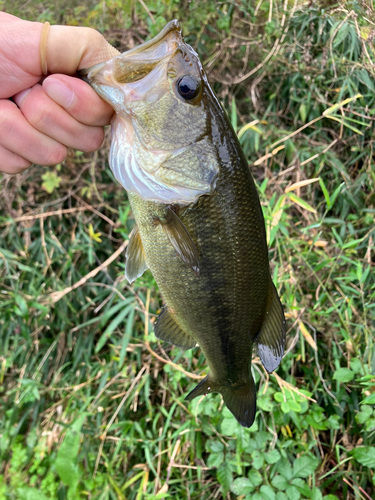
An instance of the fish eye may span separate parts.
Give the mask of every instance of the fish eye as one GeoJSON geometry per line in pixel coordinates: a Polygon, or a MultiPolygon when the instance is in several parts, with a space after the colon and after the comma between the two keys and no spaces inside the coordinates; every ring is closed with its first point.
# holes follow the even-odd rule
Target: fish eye
{"type": "Polygon", "coordinates": [[[200,89],[200,85],[198,80],[194,76],[190,75],[184,75],[178,80],[177,84],[178,94],[186,100],[191,100],[195,98],[198,94],[200,89]]]}

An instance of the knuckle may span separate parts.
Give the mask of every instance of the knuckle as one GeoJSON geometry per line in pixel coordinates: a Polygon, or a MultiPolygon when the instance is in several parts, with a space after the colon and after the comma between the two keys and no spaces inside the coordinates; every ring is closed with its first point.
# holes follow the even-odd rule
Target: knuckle
{"type": "Polygon", "coordinates": [[[51,125],[52,121],[51,112],[51,108],[41,101],[38,105],[33,105],[33,107],[23,110],[24,114],[28,121],[32,126],[38,130],[43,129],[43,130],[47,128],[51,125]]]}
{"type": "Polygon", "coordinates": [[[0,137],[8,136],[15,132],[17,122],[15,118],[15,113],[17,110],[15,106],[14,110],[8,107],[4,108],[0,107],[0,137]]]}
{"type": "Polygon", "coordinates": [[[67,149],[68,148],[63,145],[59,144],[59,145],[52,147],[48,153],[47,154],[43,163],[43,165],[50,166],[52,166],[63,162],[65,159],[67,155],[67,149]]]}
{"type": "Polygon", "coordinates": [[[92,28],[86,27],[88,28],[85,28],[87,38],[95,47],[103,43],[105,39],[104,38],[100,33],[100,32],[92,28]]]}
{"type": "Polygon", "coordinates": [[[96,150],[99,149],[103,141],[104,137],[104,131],[102,127],[96,127],[92,130],[91,130],[87,137],[85,141],[85,146],[83,150],[85,152],[91,152],[96,150]]]}
{"type": "Polygon", "coordinates": [[[0,154],[0,172],[2,172],[11,175],[15,175],[22,172],[28,168],[33,164],[25,159],[19,156],[14,155],[14,159],[12,157],[10,162],[3,159],[0,154]]]}

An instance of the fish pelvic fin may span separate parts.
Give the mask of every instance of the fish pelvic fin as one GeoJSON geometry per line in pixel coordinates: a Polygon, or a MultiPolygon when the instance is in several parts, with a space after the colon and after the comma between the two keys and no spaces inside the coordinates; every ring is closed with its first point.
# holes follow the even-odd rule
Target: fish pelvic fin
{"type": "Polygon", "coordinates": [[[269,289],[265,317],[259,334],[256,339],[258,354],[266,370],[270,373],[274,371],[279,365],[284,353],[286,337],[286,325],[283,308],[276,289],[272,281],[269,289]]]}
{"type": "Polygon", "coordinates": [[[162,312],[159,316],[154,328],[155,334],[158,338],[165,341],[175,345],[185,350],[193,348],[196,344],[196,340],[187,333],[179,326],[174,317],[168,308],[169,307],[165,307],[162,312]]]}
{"type": "Polygon", "coordinates": [[[196,247],[190,236],[188,231],[180,219],[172,209],[168,207],[166,220],[160,222],[165,233],[180,259],[191,269],[196,276],[199,276],[200,271],[199,266],[198,252],[196,247]]]}
{"type": "Polygon", "coordinates": [[[148,268],[145,258],[145,255],[143,246],[139,231],[137,226],[135,226],[130,236],[129,244],[128,244],[125,255],[126,257],[126,261],[125,276],[129,283],[132,283],[145,272],[148,268]]]}
{"type": "Polygon", "coordinates": [[[256,389],[252,377],[244,382],[229,386],[216,383],[210,379],[210,375],[207,375],[185,398],[188,402],[199,396],[206,395],[212,392],[217,392],[222,394],[225,404],[242,427],[251,427],[254,421],[256,412],[256,389]]]}

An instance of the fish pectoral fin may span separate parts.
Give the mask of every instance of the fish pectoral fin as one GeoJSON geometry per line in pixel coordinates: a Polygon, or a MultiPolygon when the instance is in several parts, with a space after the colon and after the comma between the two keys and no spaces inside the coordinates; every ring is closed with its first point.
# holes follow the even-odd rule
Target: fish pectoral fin
{"type": "Polygon", "coordinates": [[[193,272],[197,276],[199,276],[199,266],[198,251],[187,230],[182,222],[172,209],[168,207],[166,220],[160,222],[170,242],[178,255],[181,259],[193,272]]]}
{"type": "Polygon", "coordinates": [[[245,427],[250,427],[254,422],[256,411],[256,391],[254,382],[252,378],[245,382],[237,385],[223,385],[215,383],[211,380],[209,374],[186,396],[185,400],[190,401],[195,398],[213,392],[217,392],[222,394],[225,404],[240,424],[245,427]]]}
{"type": "Polygon", "coordinates": [[[266,312],[260,333],[256,339],[258,350],[258,354],[266,370],[270,373],[274,371],[279,365],[284,353],[286,336],[286,324],[282,305],[275,287],[272,281],[271,282],[267,303],[266,312]]]}
{"type": "Polygon", "coordinates": [[[148,268],[145,258],[145,255],[143,246],[139,231],[137,226],[135,226],[130,236],[129,244],[128,244],[125,255],[126,257],[126,261],[125,276],[129,283],[132,283],[145,272],[148,268]]]}
{"type": "Polygon", "coordinates": [[[154,328],[155,333],[156,337],[160,339],[175,345],[185,350],[191,349],[196,346],[196,340],[187,333],[180,327],[171,313],[167,307],[166,307],[159,316],[154,328]]]}

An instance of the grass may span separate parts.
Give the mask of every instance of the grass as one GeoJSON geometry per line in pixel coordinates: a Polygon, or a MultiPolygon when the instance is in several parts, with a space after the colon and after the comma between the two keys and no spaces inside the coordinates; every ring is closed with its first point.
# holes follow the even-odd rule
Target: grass
{"type": "Polygon", "coordinates": [[[29,500],[59,499],[132,500],[168,498],[189,499],[299,500],[372,499],[375,494],[375,351],[374,347],[375,303],[374,244],[375,234],[375,169],[373,161],[374,107],[374,5],[361,1],[297,3],[293,1],[185,2],[72,1],[4,1],[0,5],[9,12],[34,20],[94,26],[121,49],[157,33],[169,18],[180,17],[187,40],[198,50],[218,95],[228,111],[256,179],[266,221],[273,278],[285,308],[288,323],[287,352],[276,374],[267,375],[256,357],[252,366],[258,387],[258,412],[255,425],[249,430],[240,427],[216,395],[185,404],[184,397],[206,370],[205,361],[198,348],[186,353],[156,340],[152,326],[163,300],[149,271],[130,287],[124,278],[124,249],[134,223],[125,192],[116,183],[107,165],[109,137],[100,151],[89,156],[71,150],[65,163],[53,168],[34,166],[18,177],[0,176],[0,324],[1,338],[0,499],[29,500]]]}

